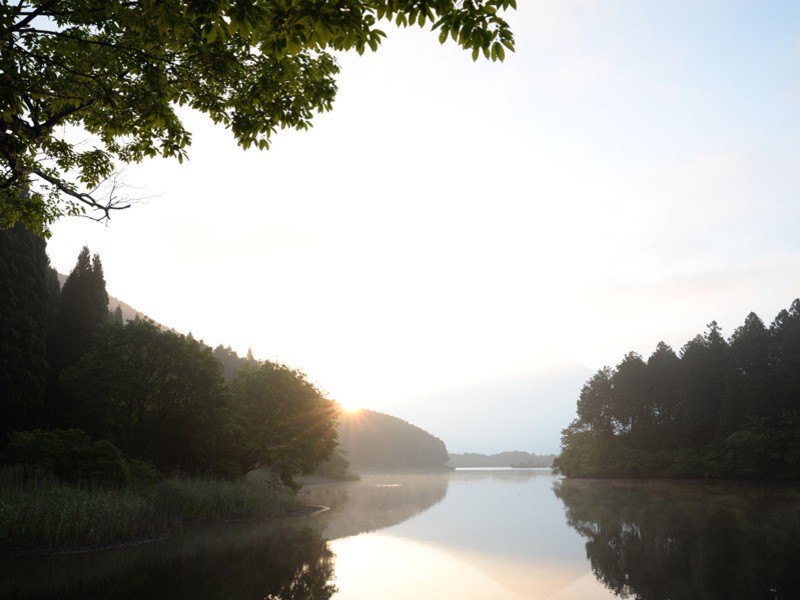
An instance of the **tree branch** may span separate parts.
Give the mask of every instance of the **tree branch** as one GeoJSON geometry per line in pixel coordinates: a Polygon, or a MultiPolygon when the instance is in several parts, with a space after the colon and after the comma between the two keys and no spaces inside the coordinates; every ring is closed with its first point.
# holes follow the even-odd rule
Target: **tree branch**
{"type": "Polygon", "coordinates": [[[24,13],[18,9],[22,8],[23,2],[20,2],[17,8],[18,12],[18,15],[25,15],[23,19],[15,23],[3,32],[2,35],[6,35],[15,31],[18,31],[24,28],[37,17],[43,15],[51,8],[58,4],[58,0],[51,0],[50,2],[46,2],[37,8],[28,13],[24,13]]]}
{"type": "Polygon", "coordinates": [[[110,212],[113,210],[123,210],[131,207],[133,203],[123,204],[118,204],[115,195],[116,190],[118,186],[116,180],[112,180],[112,188],[109,194],[109,199],[105,204],[95,199],[92,194],[98,190],[101,186],[97,186],[92,192],[85,193],[79,192],[63,181],[40,170],[34,170],[30,172],[36,175],[56,187],[59,191],[72,197],[92,208],[104,212],[103,217],[97,218],[86,215],[90,219],[99,221],[110,219],[110,212]]]}

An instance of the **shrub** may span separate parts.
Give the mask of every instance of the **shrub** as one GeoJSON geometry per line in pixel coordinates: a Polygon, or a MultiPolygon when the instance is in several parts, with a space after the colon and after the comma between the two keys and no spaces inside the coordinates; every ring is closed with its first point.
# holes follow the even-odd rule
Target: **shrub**
{"type": "Polygon", "coordinates": [[[119,484],[127,482],[129,478],[128,468],[118,448],[106,440],[92,441],[84,431],[75,429],[46,432],[38,430],[12,433],[6,458],[8,463],[22,468],[25,477],[41,477],[49,473],[64,481],[72,483],[83,483],[98,482],[119,484]]]}

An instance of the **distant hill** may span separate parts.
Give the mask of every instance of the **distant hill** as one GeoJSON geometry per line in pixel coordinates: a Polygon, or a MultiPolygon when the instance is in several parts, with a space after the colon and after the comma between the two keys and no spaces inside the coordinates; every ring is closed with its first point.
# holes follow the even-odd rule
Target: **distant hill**
{"type": "Polygon", "coordinates": [[[409,468],[418,469],[443,468],[448,458],[447,450],[443,441],[420,428],[396,417],[368,410],[360,410],[353,413],[343,413],[338,430],[340,446],[344,451],[352,469],[409,468]]]}
{"type": "Polygon", "coordinates": [[[510,451],[489,455],[475,453],[449,454],[448,465],[457,468],[516,467],[533,468],[550,467],[556,455],[538,455],[520,451],[510,451]]]}

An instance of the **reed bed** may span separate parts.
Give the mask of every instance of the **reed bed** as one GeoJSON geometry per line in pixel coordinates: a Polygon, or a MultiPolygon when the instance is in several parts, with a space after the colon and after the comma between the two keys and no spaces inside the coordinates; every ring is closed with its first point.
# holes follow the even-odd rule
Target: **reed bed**
{"type": "Polygon", "coordinates": [[[172,479],[143,483],[116,488],[98,485],[80,486],[62,483],[54,479],[27,482],[23,484],[0,480],[0,550],[47,552],[95,548],[156,538],[194,523],[279,517],[288,515],[296,505],[292,494],[265,484],[246,481],[233,482],[199,479],[172,479]]]}

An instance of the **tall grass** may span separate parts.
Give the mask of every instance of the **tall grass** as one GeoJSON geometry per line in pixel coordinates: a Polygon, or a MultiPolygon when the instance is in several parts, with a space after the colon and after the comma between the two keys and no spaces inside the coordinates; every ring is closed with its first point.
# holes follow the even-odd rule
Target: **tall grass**
{"type": "Polygon", "coordinates": [[[28,550],[48,552],[70,549],[91,548],[156,537],[193,523],[286,516],[296,504],[291,494],[265,484],[246,481],[235,482],[195,479],[170,479],[154,482],[139,483],[119,488],[65,484],[53,479],[20,484],[0,477],[0,550],[28,550]]]}

